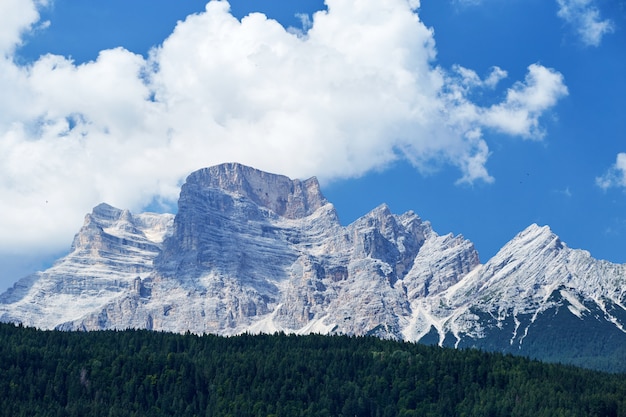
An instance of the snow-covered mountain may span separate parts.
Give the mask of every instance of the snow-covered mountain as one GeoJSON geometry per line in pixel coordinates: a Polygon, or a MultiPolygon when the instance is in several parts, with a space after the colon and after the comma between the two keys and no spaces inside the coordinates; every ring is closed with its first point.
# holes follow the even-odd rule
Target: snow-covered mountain
{"type": "Polygon", "coordinates": [[[341,226],[332,204],[323,197],[315,177],[302,182],[237,164],[225,164],[192,172],[181,190],[177,215],[145,213],[136,215],[104,204],[95,207],[74,239],[71,252],[49,269],[22,279],[0,297],[0,319],[48,329],[83,330],[141,328],[179,332],[234,334],[246,332],[340,333],[354,335],[369,335],[461,347],[476,347],[589,365],[589,358],[615,363],[626,345],[626,266],[593,259],[587,252],[568,248],[548,227],[530,226],[506,244],[496,256],[482,265],[472,243],[460,236],[435,234],[430,224],[412,212],[395,215],[383,204],[348,226],[341,226]]]}

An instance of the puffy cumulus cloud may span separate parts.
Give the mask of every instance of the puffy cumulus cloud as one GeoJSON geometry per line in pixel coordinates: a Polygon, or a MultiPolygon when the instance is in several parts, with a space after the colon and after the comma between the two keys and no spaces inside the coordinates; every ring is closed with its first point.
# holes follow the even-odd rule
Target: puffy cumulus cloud
{"type": "Polygon", "coordinates": [[[31,28],[33,24],[39,20],[38,5],[42,5],[45,1],[25,0],[3,0],[0,6],[1,13],[0,14],[0,54],[7,54],[12,52],[15,47],[21,43],[21,37],[24,32],[31,28]]]}
{"type": "Polygon", "coordinates": [[[556,71],[537,64],[533,64],[528,67],[528,72],[523,82],[518,82],[507,91],[505,101],[482,110],[482,118],[484,125],[512,135],[518,135],[529,138],[541,138],[544,134],[539,123],[540,116],[547,110],[554,106],[557,101],[569,93],[561,74],[556,71]]]}
{"type": "Polygon", "coordinates": [[[596,184],[603,189],[607,190],[606,189],[614,187],[621,187],[626,188],[626,153],[619,153],[617,156],[616,162],[610,167],[604,175],[596,178],[596,184]]]}
{"type": "MultiPolygon", "coordinates": [[[[230,15],[227,2],[211,1],[203,12],[188,16],[147,59],[121,48],[102,51],[95,61],[78,65],[64,57],[47,55],[28,65],[19,67],[8,55],[0,61],[0,192],[3,202],[0,211],[0,254],[12,251],[55,250],[67,246],[86,212],[101,201],[138,211],[155,200],[175,201],[185,175],[198,168],[232,160],[299,178],[317,175],[323,181],[358,176],[404,157],[425,173],[450,164],[460,171],[460,182],[493,181],[486,167],[490,152],[482,133],[486,128],[524,137],[540,137],[539,117],[567,92],[560,73],[536,64],[530,66],[525,80],[513,84],[502,102],[483,107],[471,102],[472,91],[495,88],[506,76],[505,70],[495,67],[483,80],[471,70],[458,67],[448,71],[437,66],[433,31],[422,24],[416,11],[419,1],[327,0],[327,11],[316,12],[301,32],[288,30],[258,12],[239,20],[230,15]]],[[[36,14],[30,14],[6,44],[16,44],[15,35],[36,23],[36,14]]],[[[0,3],[0,17],[6,13],[23,0],[0,3]]]]}
{"type": "Polygon", "coordinates": [[[260,14],[252,14],[240,22],[227,13],[227,3],[209,2],[206,13],[193,16],[178,27],[152,57],[160,69],[151,79],[156,92],[156,102],[170,104],[167,114],[168,124],[175,127],[175,137],[189,146],[208,148],[223,157],[299,176],[316,174],[325,179],[359,175],[373,167],[381,166],[397,158],[397,147],[416,141],[430,142],[433,126],[441,121],[439,110],[433,102],[443,81],[440,71],[430,65],[435,56],[432,34],[403,1],[392,1],[377,5],[367,2],[330,2],[328,11],[313,15],[313,25],[304,37],[290,35],[277,23],[260,14]]]}
{"type": "Polygon", "coordinates": [[[483,80],[473,71],[457,66],[447,80],[444,89],[449,111],[446,123],[457,126],[457,130],[472,133],[466,138],[475,138],[471,142],[476,142],[476,128],[488,128],[508,134],[531,139],[541,139],[544,135],[539,119],[562,98],[568,94],[568,90],[564,82],[563,75],[556,71],[538,64],[530,64],[524,81],[517,82],[507,90],[505,98],[502,102],[482,107],[475,104],[468,98],[472,90],[478,88],[494,88],[498,82],[507,76],[506,72],[497,67],[492,68],[491,73],[483,80]]]}
{"type": "Polygon", "coordinates": [[[603,36],[614,31],[613,22],[609,19],[604,19],[600,16],[600,12],[594,4],[594,0],[557,0],[559,9],[557,15],[567,23],[575,28],[584,44],[588,46],[598,46],[601,42],[603,36]]]}

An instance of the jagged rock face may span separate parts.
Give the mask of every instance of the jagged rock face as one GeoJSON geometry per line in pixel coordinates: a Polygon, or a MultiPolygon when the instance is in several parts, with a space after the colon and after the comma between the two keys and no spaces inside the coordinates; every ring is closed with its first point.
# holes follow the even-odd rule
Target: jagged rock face
{"type": "MultiPolygon", "coordinates": [[[[509,242],[489,261],[482,265],[472,243],[461,236],[438,235],[412,211],[396,216],[384,204],[347,226],[341,226],[333,206],[322,195],[315,177],[302,182],[235,164],[225,164],[192,173],[182,187],[177,215],[135,214],[103,204],[86,216],[84,226],[76,236],[70,253],[48,270],[23,279],[0,297],[0,320],[18,322],[39,327],[82,330],[140,328],[181,332],[232,334],[247,332],[341,333],[355,335],[371,335],[452,346],[472,346],[485,349],[536,355],[562,336],[559,329],[581,329],[595,335],[596,340],[610,340],[613,346],[626,341],[626,266],[595,260],[585,251],[569,249],[549,228],[532,225],[509,242]]],[[[573,357],[588,346],[581,341],[569,345],[573,357]]]]}
{"type": "Polygon", "coordinates": [[[49,269],[24,278],[0,296],[0,320],[18,322],[43,328],[52,328],[70,320],[78,320],[90,311],[97,310],[129,292],[139,291],[142,278],[147,278],[154,270],[153,260],[158,255],[162,241],[172,231],[173,215],[146,213],[133,216],[128,210],[120,210],[105,204],[101,204],[86,215],[83,227],[75,237],[70,253],[49,269]]]}
{"type": "Polygon", "coordinates": [[[236,194],[247,199],[256,205],[267,209],[279,216],[289,219],[298,219],[308,216],[327,203],[321,192],[317,178],[311,178],[305,181],[293,180],[281,175],[272,174],[234,163],[228,163],[199,170],[189,175],[181,191],[180,205],[193,204],[196,200],[197,194],[202,194],[211,189],[219,190],[223,192],[236,194]]]}
{"type": "Polygon", "coordinates": [[[411,314],[410,297],[455,283],[478,264],[478,256],[472,245],[462,238],[449,236],[442,239],[433,232],[430,225],[411,212],[398,216],[382,205],[347,227],[340,224],[333,206],[322,196],[316,178],[301,181],[263,172],[237,164],[225,164],[192,173],[182,188],[176,217],[157,220],[157,215],[136,215],[104,205],[96,207],[75,239],[71,253],[51,269],[29,280],[23,280],[4,297],[1,308],[3,320],[20,321],[46,328],[93,329],[134,327],[176,331],[209,332],[230,334],[248,331],[332,332],[402,338],[402,330],[411,314]],[[41,319],[42,308],[56,309],[56,300],[69,292],[85,301],[75,304],[72,313],[41,319]],[[443,246],[436,273],[422,277],[415,262],[426,263],[419,251],[425,246],[428,254],[437,252],[437,245],[443,246]],[[20,311],[18,307],[34,300],[40,310],[20,311]],[[36,288],[45,284],[51,291],[44,298],[36,288]],[[444,246],[457,248],[446,252],[444,246]]]}
{"type": "Polygon", "coordinates": [[[226,164],[193,172],[181,189],[178,212],[174,224],[173,236],[166,241],[163,253],[158,259],[159,271],[169,276],[183,279],[196,278],[209,271],[226,276],[235,276],[242,280],[275,278],[298,257],[289,246],[289,233],[296,239],[295,232],[281,226],[284,219],[303,218],[327,203],[319,192],[317,181],[313,178],[305,182],[293,181],[285,177],[266,173],[236,164],[226,164]]]}

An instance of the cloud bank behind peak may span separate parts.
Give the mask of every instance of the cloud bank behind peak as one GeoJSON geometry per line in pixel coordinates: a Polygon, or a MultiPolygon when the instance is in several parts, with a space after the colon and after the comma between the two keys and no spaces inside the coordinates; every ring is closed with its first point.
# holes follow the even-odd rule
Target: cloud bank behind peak
{"type": "Polygon", "coordinates": [[[188,16],[147,58],[122,48],[103,50],[95,61],[79,64],[66,57],[48,54],[24,66],[16,63],[12,55],[22,36],[38,23],[37,2],[22,0],[1,3],[0,16],[18,23],[0,29],[0,92],[0,192],[7,203],[0,206],[0,252],[66,247],[85,212],[101,201],[138,211],[153,201],[175,201],[181,180],[194,169],[233,160],[261,169],[301,178],[316,175],[322,182],[359,176],[371,170],[380,169],[403,158],[425,173],[442,166],[454,166],[460,173],[460,182],[493,181],[486,166],[490,151],[483,134],[489,130],[526,138],[540,139],[543,134],[539,120],[568,92],[560,72],[531,62],[525,80],[513,81],[501,101],[483,107],[470,101],[472,90],[505,84],[506,71],[496,67],[484,81],[467,69],[445,69],[437,65],[434,32],[420,20],[416,2],[392,0],[382,2],[327,0],[327,10],[314,13],[304,31],[289,30],[258,12],[239,20],[231,15],[227,1],[210,1],[203,12],[188,16]]]}

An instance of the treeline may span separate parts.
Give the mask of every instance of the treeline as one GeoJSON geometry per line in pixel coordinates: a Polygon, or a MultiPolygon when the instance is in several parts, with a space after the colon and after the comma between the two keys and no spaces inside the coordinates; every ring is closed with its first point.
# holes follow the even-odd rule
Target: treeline
{"type": "Polygon", "coordinates": [[[76,332],[42,331],[0,323],[0,416],[9,416],[386,416],[626,416],[626,376],[610,374],[474,350],[459,350],[382,340],[370,337],[267,335],[229,337],[184,335],[130,330],[126,331],[76,332]]]}

